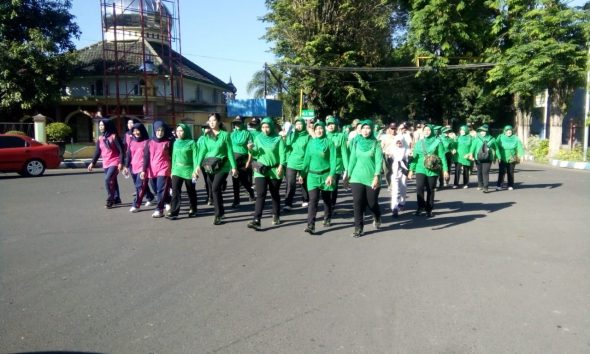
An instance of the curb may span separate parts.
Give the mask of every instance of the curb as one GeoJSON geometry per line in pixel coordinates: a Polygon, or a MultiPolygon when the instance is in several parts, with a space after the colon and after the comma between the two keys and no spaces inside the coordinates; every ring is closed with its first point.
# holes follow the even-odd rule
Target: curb
{"type": "MultiPolygon", "coordinates": [[[[60,169],[77,168],[87,168],[91,162],[93,160],[89,159],[81,159],[77,160],[65,160],[61,162],[59,167],[60,169]]],[[[102,168],[102,162],[100,159],[93,168],[102,168]]]]}
{"type": "Polygon", "coordinates": [[[590,163],[588,162],[577,162],[558,160],[554,159],[550,159],[549,161],[551,165],[557,167],[573,169],[586,170],[590,170],[590,163]]]}

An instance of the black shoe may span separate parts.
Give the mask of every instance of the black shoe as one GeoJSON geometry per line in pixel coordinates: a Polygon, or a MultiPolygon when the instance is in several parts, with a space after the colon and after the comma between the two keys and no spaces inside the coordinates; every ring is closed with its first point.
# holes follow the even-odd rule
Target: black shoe
{"type": "Polygon", "coordinates": [[[208,199],[207,201],[207,205],[210,206],[214,203],[213,202],[212,199],[208,199]]]}
{"type": "Polygon", "coordinates": [[[223,223],[222,218],[221,216],[215,216],[214,218],[213,225],[219,225],[223,223]]]}
{"type": "Polygon", "coordinates": [[[308,224],[304,231],[304,232],[308,233],[312,235],[314,235],[315,231],[315,225],[313,224],[308,224]]]}
{"type": "Polygon", "coordinates": [[[190,209],[188,213],[188,217],[190,218],[198,216],[197,215],[197,211],[194,209],[190,209]]]}
{"type": "Polygon", "coordinates": [[[254,193],[253,195],[252,193],[249,197],[249,201],[252,202],[256,200],[254,193]]]}
{"type": "Polygon", "coordinates": [[[362,228],[355,228],[354,233],[353,231],[352,237],[357,238],[361,237],[363,234],[363,232],[362,228]]]}
{"type": "Polygon", "coordinates": [[[240,204],[239,202],[233,202],[231,207],[234,208],[238,208],[240,204]]]}
{"type": "Polygon", "coordinates": [[[394,209],[392,213],[392,217],[396,218],[399,217],[399,213],[398,209],[394,209]]]}
{"type": "Polygon", "coordinates": [[[286,205],[285,205],[282,210],[284,212],[288,212],[292,210],[292,206],[286,205]]]}
{"type": "Polygon", "coordinates": [[[259,220],[254,220],[250,222],[247,225],[248,228],[254,229],[258,231],[261,229],[261,224],[259,220]]]}
{"type": "Polygon", "coordinates": [[[273,215],[273,218],[272,225],[280,225],[281,223],[279,216],[277,216],[273,215]]]}
{"type": "Polygon", "coordinates": [[[418,209],[414,214],[415,216],[419,216],[421,215],[423,210],[422,209],[418,209]]]}
{"type": "Polygon", "coordinates": [[[114,202],[115,205],[122,204],[122,202],[120,198],[117,198],[114,202]]]}
{"type": "Polygon", "coordinates": [[[331,218],[324,218],[323,225],[325,227],[330,227],[331,225],[331,218]]]}
{"type": "Polygon", "coordinates": [[[107,201],[105,205],[105,208],[109,209],[113,207],[114,203],[111,201],[107,201]]]}
{"type": "Polygon", "coordinates": [[[426,214],[426,216],[430,218],[431,217],[433,217],[433,212],[431,211],[427,211],[426,214]]]}
{"type": "Polygon", "coordinates": [[[166,212],[165,217],[170,220],[175,220],[177,219],[177,215],[169,214],[171,213],[167,213],[166,212]]]}
{"type": "Polygon", "coordinates": [[[381,217],[374,217],[373,224],[373,225],[377,230],[380,229],[381,225],[381,217]]]}

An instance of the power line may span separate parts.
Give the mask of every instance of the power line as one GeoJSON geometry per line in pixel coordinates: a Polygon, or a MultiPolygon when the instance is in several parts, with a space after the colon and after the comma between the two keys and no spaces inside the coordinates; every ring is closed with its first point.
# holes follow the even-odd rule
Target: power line
{"type": "MultiPolygon", "coordinates": [[[[338,72],[414,72],[419,71],[430,70],[433,68],[428,66],[420,67],[413,66],[405,67],[341,67],[319,66],[312,66],[289,64],[279,64],[282,66],[295,69],[297,69],[327,71],[338,72]]],[[[446,70],[471,69],[491,68],[495,66],[495,63],[479,63],[475,64],[469,64],[447,65],[442,68],[446,70]]]]}

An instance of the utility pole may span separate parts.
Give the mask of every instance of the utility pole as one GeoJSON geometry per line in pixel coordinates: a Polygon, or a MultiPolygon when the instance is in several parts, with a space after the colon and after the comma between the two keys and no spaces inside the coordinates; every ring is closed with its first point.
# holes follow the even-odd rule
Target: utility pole
{"type": "Polygon", "coordinates": [[[264,96],[265,100],[267,96],[267,78],[268,66],[266,62],[264,64],[264,96]]]}
{"type": "Polygon", "coordinates": [[[584,137],[583,142],[584,140],[583,153],[583,161],[587,161],[588,147],[588,122],[590,122],[589,110],[590,102],[590,43],[589,43],[587,67],[587,77],[585,95],[585,113],[583,121],[584,133],[584,137]]]}

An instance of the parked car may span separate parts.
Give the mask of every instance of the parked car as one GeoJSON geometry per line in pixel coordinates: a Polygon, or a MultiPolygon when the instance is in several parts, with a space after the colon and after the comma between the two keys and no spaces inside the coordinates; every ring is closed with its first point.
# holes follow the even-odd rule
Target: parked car
{"type": "Polygon", "coordinates": [[[61,160],[59,153],[59,146],[52,144],[46,144],[38,142],[27,136],[7,134],[0,134],[0,172],[16,172],[23,176],[42,176],[46,168],[53,169],[59,167],[61,160]]]}

